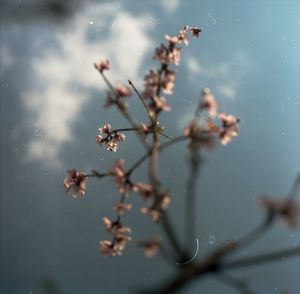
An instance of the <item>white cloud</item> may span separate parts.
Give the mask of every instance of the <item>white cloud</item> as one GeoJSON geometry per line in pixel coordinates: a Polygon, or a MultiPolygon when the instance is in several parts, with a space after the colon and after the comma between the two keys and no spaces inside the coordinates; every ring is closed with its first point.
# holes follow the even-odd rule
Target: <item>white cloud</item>
{"type": "Polygon", "coordinates": [[[195,83],[201,78],[204,82],[208,82],[210,84],[217,84],[216,88],[212,89],[216,94],[220,94],[225,97],[230,99],[234,99],[237,95],[238,88],[246,73],[250,70],[254,63],[249,58],[246,53],[242,52],[238,52],[233,55],[231,62],[225,63],[216,64],[212,66],[205,66],[201,64],[199,60],[193,57],[188,58],[186,65],[191,77],[192,77],[195,83]]]}
{"type": "Polygon", "coordinates": [[[170,13],[170,14],[174,12],[178,9],[180,2],[180,0],[160,0],[160,3],[163,8],[165,11],[165,13],[170,13]]]}
{"type": "MultiPolygon", "coordinates": [[[[198,85],[201,79],[203,86],[209,86],[219,101],[221,98],[234,99],[239,96],[239,88],[241,83],[244,79],[246,74],[251,70],[254,65],[254,61],[250,59],[248,55],[244,52],[235,52],[230,62],[224,62],[210,66],[202,64],[199,60],[194,57],[187,58],[186,66],[190,74],[192,84],[198,85]]],[[[181,129],[188,123],[191,118],[194,111],[195,105],[191,105],[187,111],[178,121],[178,128],[181,129]]]]}
{"type": "Polygon", "coordinates": [[[216,78],[228,75],[230,70],[228,65],[224,63],[222,63],[214,67],[206,67],[201,64],[199,60],[195,58],[191,57],[187,59],[187,67],[191,74],[196,75],[204,76],[208,78],[216,78]]]}
{"type": "Polygon", "coordinates": [[[227,98],[228,98],[232,99],[236,97],[236,85],[233,83],[229,84],[225,84],[217,86],[217,91],[221,94],[227,98]]]}
{"type": "Polygon", "coordinates": [[[54,166],[59,164],[58,156],[63,145],[74,138],[73,127],[82,106],[88,102],[90,89],[104,87],[100,80],[99,75],[93,67],[93,62],[99,59],[109,59],[112,63],[112,69],[110,75],[116,80],[125,80],[129,78],[137,81],[141,79],[139,73],[143,56],[152,45],[152,41],[146,33],[153,23],[148,15],[138,17],[112,5],[98,4],[86,9],[69,22],[69,27],[55,36],[55,41],[59,50],[46,47],[41,56],[32,58],[32,70],[36,81],[32,88],[22,96],[26,107],[34,117],[35,123],[39,128],[42,136],[37,136],[29,143],[28,159],[41,159],[54,166]],[[87,40],[89,32],[98,28],[107,29],[108,23],[112,23],[105,39],[101,41],[87,40]]]}

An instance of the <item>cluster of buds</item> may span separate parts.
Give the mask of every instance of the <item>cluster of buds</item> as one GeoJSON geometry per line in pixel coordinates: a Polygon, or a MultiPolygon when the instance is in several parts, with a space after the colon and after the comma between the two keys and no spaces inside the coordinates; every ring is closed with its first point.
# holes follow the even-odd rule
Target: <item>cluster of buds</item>
{"type": "Polygon", "coordinates": [[[162,192],[157,195],[155,195],[152,191],[152,196],[150,196],[154,201],[153,205],[149,207],[142,207],[140,211],[144,214],[149,216],[154,222],[158,222],[161,220],[162,212],[163,210],[167,209],[168,206],[171,200],[170,194],[167,192],[162,192]]]}
{"type": "MultiPolygon", "coordinates": [[[[111,172],[114,175],[113,179],[115,183],[120,194],[127,195],[131,191],[136,192],[142,196],[146,203],[153,202],[153,205],[149,207],[144,207],[140,209],[142,213],[150,216],[154,222],[159,222],[161,215],[161,211],[167,208],[171,200],[170,195],[168,192],[155,193],[155,191],[152,185],[147,184],[139,182],[138,183],[134,183],[129,180],[126,172],[124,168],[124,159],[117,159],[112,167],[111,172]]],[[[123,210],[127,210],[131,209],[131,204],[130,206],[122,204],[118,209],[123,210]]],[[[117,208],[113,209],[117,210],[117,208]]]]}
{"type": "Polygon", "coordinates": [[[100,249],[105,256],[112,256],[121,255],[128,241],[131,241],[131,237],[129,236],[131,233],[131,228],[122,225],[120,221],[112,221],[106,217],[103,217],[103,222],[108,232],[113,235],[113,241],[104,240],[99,242],[100,249]]]}
{"type": "Polygon", "coordinates": [[[124,159],[117,159],[114,164],[111,170],[111,172],[114,176],[114,181],[120,194],[126,194],[126,189],[127,177],[126,172],[124,168],[124,159]]]}
{"type": "Polygon", "coordinates": [[[184,135],[191,138],[191,141],[189,145],[189,149],[195,149],[199,148],[212,149],[214,146],[216,137],[219,137],[220,143],[224,145],[228,144],[233,138],[239,134],[239,129],[238,124],[240,119],[232,115],[228,115],[224,113],[218,113],[218,104],[215,99],[213,95],[207,87],[202,92],[202,99],[200,103],[199,111],[207,111],[207,116],[204,123],[200,126],[199,114],[197,113],[195,118],[184,130],[184,135]],[[212,121],[217,117],[220,121],[221,125],[219,126],[212,121]]]}
{"type": "Polygon", "coordinates": [[[117,131],[111,131],[111,125],[107,123],[103,126],[104,127],[99,128],[99,133],[101,133],[96,136],[96,142],[102,146],[102,144],[106,144],[107,148],[107,150],[111,151],[116,152],[118,148],[120,142],[125,141],[126,136],[124,134],[116,132],[117,131]]]}
{"type": "Polygon", "coordinates": [[[273,198],[264,196],[259,199],[260,206],[261,205],[270,215],[277,216],[289,227],[292,228],[296,227],[297,223],[297,219],[299,216],[300,210],[299,203],[293,198],[288,197],[286,198],[273,198]]]}
{"type": "Polygon", "coordinates": [[[67,176],[64,180],[64,186],[67,192],[72,191],[74,197],[77,197],[77,195],[82,196],[84,196],[86,187],[87,177],[86,178],[86,173],[78,171],[78,170],[73,169],[68,171],[68,175],[67,176]]]}
{"type": "Polygon", "coordinates": [[[112,221],[106,217],[103,218],[103,222],[108,232],[113,235],[113,241],[104,240],[99,242],[100,248],[104,256],[112,256],[121,255],[128,241],[132,241],[130,236],[131,232],[131,228],[122,225],[121,220],[121,216],[132,209],[132,204],[124,203],[125,199],[124,196],[127,195],[127,187],[131,188],[130,187],[124,167],[124,159],[119,159],[115,161],[110,173],[114,176],[114,182],[116,183],[118,190],[122,196],[120,202],[113,205],[113,208],[116,212],[118,216],[116,221],[112,221]]]}
{"type": "Polygon", "coordinates": [[[191,30],[193,36],[198,37],[201,31],[199,28],[193,27],[194,28],[186,27],[177,34],[178,35],[172,36],[166,35],[165,38],[168,43],[168,45],[161,44],[160,46],[155,49],[154,57],[153,58],[161,63],[161,68],[158,70],[151,70],[144,78],[144,91],[142,95],[145,100],[149,100],[148,105],[150,109],[156,113],[163,111],[170,111],[171,108],[164,96],[160,96],[160,89],[166,95],[172,95],[175,82],[176,70],[170,69],[169,65],[179,65],[181,57],[181,48],[177,45],[183,44],[188,45],[188,39],[186,33],[191,30]]]}

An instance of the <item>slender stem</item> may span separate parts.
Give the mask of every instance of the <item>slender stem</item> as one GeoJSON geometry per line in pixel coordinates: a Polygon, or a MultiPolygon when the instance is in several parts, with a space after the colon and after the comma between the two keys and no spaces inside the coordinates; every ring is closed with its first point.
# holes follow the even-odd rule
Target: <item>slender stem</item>
{"type": "Polygon", "coordinates": [[[161,143],[160,150],[161,151],[176,143],[189,139],[189,138],[183,135],[181,136],[175,137],[166,142],[162,144],[161,143]]]}
{"type": "Polygon", "coordinates": [[[220,268],[222,270],[226,270],[239,268],[257,265],[263,264],[269,262],[275,261],[277,260],[289,258],[300,255],[300,246],[297,246],[293,248],[289,248],[269,253],[268,253],[257,255],[250,257],[239,259],[233,261],[229,261],[221,263],[220,268]]]}
{"type": "Polygon", "coordinates": [[[101,75],[104,81],[110,90],[115,96],[118,96],[118,94],[117,94],[115,89],[111,83],[103,72],[100,72],[101,75]]]}
{"type": "Polygon", "coordinates": [[[168,139],[172,139],[174,138],[160,131],[160,135],[168,139]]]}
{"type": "Polygon", "coordinates": [[[185,253],[182,250],[176,235],[172,228],[172,227],[170,223],[169,218],[166,211],[162,209],[161,214],[161,223],[170,241],[171,241],[174,248],[177,256],[174,258],[180,258],[180,261],[184,260],[187,258],[185,253]]]}
{"type": "Polygon", "coordinates": [[[92,174],[87,174],[84,176],[89,177],[95,177],[100,179],[104,177],[111,176],[113,176],[113,173],[112,172],[102,173],[101,174],[97,171],[96,170],[92,170],[92,174]]]}
{"type": "Polygon", "coordinates": [[[275,219],[273,214],[270,214],[268,213],[262,223],[252,231],[240,239],[238,241],[236,247],[235,245],[235,249],[244,248],[257,240],[270,229],[270,227],[274,222],[275,219]]]}
{"type": "Polygon", "coordinates": [[[189,160],[190,168],[190,172],[187,183],[186,187],[186,191],[185,220],[185,224],[186,240],[187,244],[191,244],[194,240],[196,235],[196,192],[197,179],[199,174],[200,162],[200,155],[199,150],[192,150],[190,156],[189,160]]]}
{"type": "Polygon", "coordinates": [[[145,102],[145,101],[139,92],[136,88],[134,84],[133,84],[131,80],[128,80],[129,85],[132,87],[135,92],[145,108],[150,119],[151,122],[153,118],[153,117],[152,113],[150,109],[146,103],[145,102]]]}
{"type": "Polygon", "coordinates": [[[121,132],[132,131],[136,131],[140,129],[135,127],[133,128],[124,128],[116,129],[110,132],[113,133],[121,132]]]}

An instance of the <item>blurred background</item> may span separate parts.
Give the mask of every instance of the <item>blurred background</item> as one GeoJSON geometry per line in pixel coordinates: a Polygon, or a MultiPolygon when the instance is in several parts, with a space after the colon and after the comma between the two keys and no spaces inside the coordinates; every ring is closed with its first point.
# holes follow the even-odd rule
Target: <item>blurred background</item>
{"type": "MultiPolygon", "coordinates": [[[[234,114],[241,118],[241,134],[230,144],[205,154],[205,162],[198,181],[197,218],[197,235],[200,245],[198,259],[226,239],[240,237],[258,224],[263,219],[263,211],[256,205],[259,195],[283,196],[288,192],[300,168],[299,146],[300,104],[300,4],[298,0],[274,1],[269,0],[241,1],[181,0],[73,1],[1,0],[1,247],[1,293],[132,293],[138,289],[157,285],[173,275],[174,269],[159,258],[145,259],[142,251],[131,241],[121,258],[102,258],[98,248],[98,241],[109,238],[102,223],[102,216],[115,218],[111,206],[120,199],[111,179],[89,180],[85,198],[74,199],[64,191],[63,180],[68,169],[73,168],[89,171],[93,168],[103,172],[110,168],[116,158],[124,157],[127,167],[144,152],[134,135],[129,135],[115,155],[96,145],[95,140],[99,127],[108,121],[115,129],[128,125],[114,109],[104,110],[105,85],[92,65],[94,61],[106,58],[111,61],[112,70],[107,73],[112,82],[131,80],[141,89],[143,76],[150,68],[158,66],[152,59],[154,48],[162,42],[165,34],[176,34],[185,24],[199,26],[204,30],[199,39],[190,39],[189,47],[184,48],[174,95],[168,99],[174,110],[161,116],[168,135],[180,134],[192,116],[202,88],[209,87],[215,95],[223,111],[234,114]]],[[[295,258],[232,272],[234,276],[245,279],[257,293],[300,293],[300,259],[295,258]]],[[[182,241],[184,237],[183,211],[186,176],[188,172],[186,143],[181,143],[162,155],[160,163],[160,175],[172,192],[173,199],[169,209],[174,227],[182,241]]],[[[279,222],[266,236],[237,255],[245,256],[298,245],[300,241],[300,230],[289,231],[279,222]]],[[[160,229],[138,211],[143,201],[135,196],[130,199],[134,206],[133,211],[124,217],[124,224],[132,226],[134,240],[145,239],[162,234],[160,229]]],[[[237,293],[233,289],[210,277],[202,281],[194,281],[182,293],[237,293]]],[[[144,111],[136,97],[131,97],[130,111],[140,122],[145,118],[144,111]]],[[[146,164],[133,177],[140,182],[146,180],[146,164]]]]}

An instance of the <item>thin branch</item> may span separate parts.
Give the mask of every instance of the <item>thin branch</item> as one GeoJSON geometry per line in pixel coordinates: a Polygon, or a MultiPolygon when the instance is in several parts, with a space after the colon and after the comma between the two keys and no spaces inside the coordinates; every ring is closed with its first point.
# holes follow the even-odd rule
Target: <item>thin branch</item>
{"type": "Polygon", "coordinates": [[[196,235],[196,206],[197,208],[196,201],[196,190],[198,175],[199,175],[200,161],[201,159],[199,150],[192,150],[189,158],[190,172],[187,182],[186,186],[185,209],[185,226],[186,240],[187,244],[191,244],[194,240],[196,235]]]}
{"type": "Polygon", "coordinates": [[[139,92],[136,88],[134,84],[133,84],[131,80],[128,80],[129,85],[133,88],[134,92],[135,92],[145,108],[150,119],[151,122],[153,119],[153,115],[150,109],[146,103],[145,102],[145,101],[139,92]]]}
{"type": "Polygon", "coordinates": [[[125,132],[128,131],[136,131],[140,129],[135,127],[133,128],[123,128],[112,130],[111,133],[125,132]]]}
{"type": "Polygon", "coordinates": [[[95,177],[100,179],[104,177],[111,176],[115,175],[112,172],[100,173],[98,171],[94,170],[92,170],[92,174],[87,174],[84,176],[89,177],[95,177]]]}
{"type": "Polygon", "coordinates": [[[277,251],[270,253],[268,253],[257,255],[250,257],[224,262],[220,264],[220,270],[229,270],[239,268],[247,267],[256,265],[260,265],[266,263],[289,258],[300,255],[300,246],[297,246],[293,248],[289,248],[277,251]]]}
{"type": "Polygon", "coordinates": [[[266,216],[260,225],[259,225],[253,230],[238,240],[237,241],[236,245],[230,253],[234,252],[238,249],[244,248],[248,246],[257,240],[265,234],[270,228],[273,223],[274,223],[275,217],[273,214],[267,213],[266,216]]]}
{"type": "Polygon", "coordinates": [[[118,96],[118,94],[112,84],[108,79],[104,73],[102,72],[100,72],[101,75],[104,81],[110,90],[115,96],[118,96]]]}
{"type": "Polygon", "coordinates": [[[162,132],[160,132],[160,135],[168,139],[172,139],[174,138],[162,132]]]}
{"type": "Polygon", "coordinates": [[[176,254],[175,258],[180,258],[180,262],[182,260],[186,260],[187,258],[186,254],[183,252],[176,235],[174,232],[172,225],[170,223],[169,218],[166,211],[164,210],[165,211],[161,211],[161,223],[164,229],[166,234],[171,242],[173,247],[174,247],[176,254]]]}

